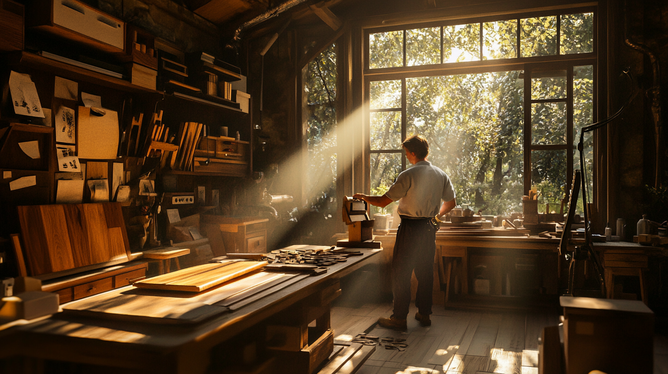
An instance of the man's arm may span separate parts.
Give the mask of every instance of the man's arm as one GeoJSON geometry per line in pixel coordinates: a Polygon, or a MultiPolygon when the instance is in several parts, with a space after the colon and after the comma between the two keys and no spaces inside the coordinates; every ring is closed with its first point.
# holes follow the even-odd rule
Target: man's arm
{"type": "Polygon", "coordinates": [[[390,198],[385,195],[380,196],[376,195],[367,195],[358,193],[353,195],[353,198],[359,199],[363,200],[372,205],[377,206],[383,208],[393,202],[390,198]]]}
{"type": "Polygon", "coordinates": [[[456,205],[456,199],[452,199],[452,200],[444,202],[441,207],[438,214],[439,217],[443,216],[450,212],[456,205]]]}

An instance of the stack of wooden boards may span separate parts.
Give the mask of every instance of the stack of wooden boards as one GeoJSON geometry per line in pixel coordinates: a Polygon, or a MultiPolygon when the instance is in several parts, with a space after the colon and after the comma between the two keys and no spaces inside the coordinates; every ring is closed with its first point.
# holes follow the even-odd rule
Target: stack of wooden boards
{"type": "Polygon", "coordinates": [[[115,290],[64,305],[63,310],[65,314],[92,315],[100,318],[164,324],[187,324],[198,323],[214,316],[238,309],[261,298],[274,293],[305,278],[310,275],[267,272],[261,271],[267,262],[253,261],[230,260],[220,263],[213,263],[200,265],[134,283],[134,285],[115,290]]]}
{"type": "Polygon", "coordinates": [[[130,261],[131,254],[120,203],[94,203],[92,204],[62,204],[19,206],[18,211],[23,245],[16,249],[21,274],[45,279],[49,279],[84,270],[89,270],[130,261]]]}

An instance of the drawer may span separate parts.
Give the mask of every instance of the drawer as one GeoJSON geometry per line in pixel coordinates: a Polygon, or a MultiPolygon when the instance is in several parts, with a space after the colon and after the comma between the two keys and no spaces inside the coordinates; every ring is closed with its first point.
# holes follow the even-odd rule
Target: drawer
{"type": "Polygon", "coordinates": [[[267,227],[266,222],[258,222],[260,223],[255,223],[247,225],[246,228],[246,232],[249,233],[253,232],[262,231],[266,230],[267,227]]]}
{"type": "Polygon", "coordinates": [[[136,270],[114,276],[114,288],[119,288],[130,284],[135,281],[146,277],[146,268],[136,270]]]}
{"type": "Polygon", "coordinates": [[[257,236],[246,238],[246,252],[251,253],[262,253],[266,252],[266,235],[257,236]]]}
{"type": "Polygon", "coordinates": [[[71,287],[67,287],[69,288],[62,289],[55,291],[53,291],[59,295],[59,303],[61,304],[73,301],[73,288],[71,287]]]}
{"type": "Polygon", "coordinates": [[[108,291],[113,289],[113,279],[110,277],[91,282],[74,287],[74,299],[76,300],[93,295],[108,291]]]}

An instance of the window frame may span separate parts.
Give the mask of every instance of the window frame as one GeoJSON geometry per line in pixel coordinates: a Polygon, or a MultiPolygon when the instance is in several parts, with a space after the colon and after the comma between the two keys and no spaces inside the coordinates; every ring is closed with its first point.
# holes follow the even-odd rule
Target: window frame
{"type": "MultiPolygon", "coordinates": [[[[567,154],[566,192],[570,190],[575,166],[573,162],[577,146],[573,131],[573,68],[577,66],[589,65],[593,66],[593,95],[592,100],[593,120],[596,120],[599,107],[598,98],[599,77],[598,72],[598,33],[599,11],[596,6],[587,5],[547,11],[525,12],[496,16],[476,17],[466,17],[437,21],[378,27],[368,26],[362,28],[362,68],[364,108],[365,108],[364,127],[366,143],[364,152],[366,164],[370,166],[370,156],[374,153],[401,153],[401,150],[371,150],[370,137],[371,113],[388,109],[370,109],[370,84],[374,81],[401,80],[402,89],[401,100],[401,138],[405,139],[407,126],[406,109],[406,79],[417,77],[485,73],[514,70],[521,70],[525,71],[524,110],[524,191],[526,195],[531,188],[531,165],[530,160],[532,150],[544,150],[571,149],[567,154]],[[518,22],[516,49],[516,57],[507,59],[482,60],[483,46],[483,32],[480,26],[480,52],[481,60],[462,62],[443,62],[443,31],[441,27],[441,63],[433,65],[406,66],[406,30],[439,26],[445,26],[513,20],[518,22]],[[547,68],[565,69],[567,73],[567,112],[567,138],[565,145],[531,145],[531,108],[530,71],[547,68]],[[521,35],[520,23],[523,18],[546,16],[557,16],[559,21],[562,15],[575,14],[580,13],[593,13],[593,47],[591,53],[561,54],[561,22],[557,22],[556,41],[556,55],[550,56],[520,57],[521,35]],[[374,33],[404,30],[403,55],[403,67],[377,68],[369,69],[369,35],[374,33]]],[[[366,171],[365,179],[366,191],[370,189],[370,170],[366,171]]],[[[407,168],[405,156],[402,155],[401,171],[407,168]]],[[[596,191],[597,178],[594,178],[592,191],[596,191]]],[[[594,142],[594,154],[598,153],[594,142]]],[[[598,160],[593,160],[595,169],[598,160]]]]}

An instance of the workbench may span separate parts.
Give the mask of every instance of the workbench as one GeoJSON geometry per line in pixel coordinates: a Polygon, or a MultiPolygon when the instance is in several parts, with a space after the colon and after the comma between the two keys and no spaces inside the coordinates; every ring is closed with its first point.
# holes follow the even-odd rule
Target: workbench
{"type": "MultiPolygon", "coordinates": [[[[63,313],[31,321],[17,321],[0,327],[0,338],[5,342],[11,342],[12,349],[0,353],[0,358],[9,369],[42,368],[35,372],[48,371],[49,365],[64,363],[68,368],[81,367],[85,370],[98,372],[99,368],[108,370],[102,372],[147,373],[184,373],[193,374],[211,372],[213,367],[220,369],[230,367],[234,364],[225,362],[231,355],[224,355],[245,344],[249,347],[263,345],[267,321],[289,318],[291,314],[305,306],[319,304],[329,320],[329,302],[339,294],[339,279],[363,267],[378,261],[381,249],[359,249],[347,248],[362,253],[327,267],[327,272],[319,275],[303,276],[298,281],[274,292],[266,292],[240,308],[221,309],[219,313],[189,324],[147,322],[63,313]]],[[[218,292],[218,288],[206,292],[218,292]]]]}

